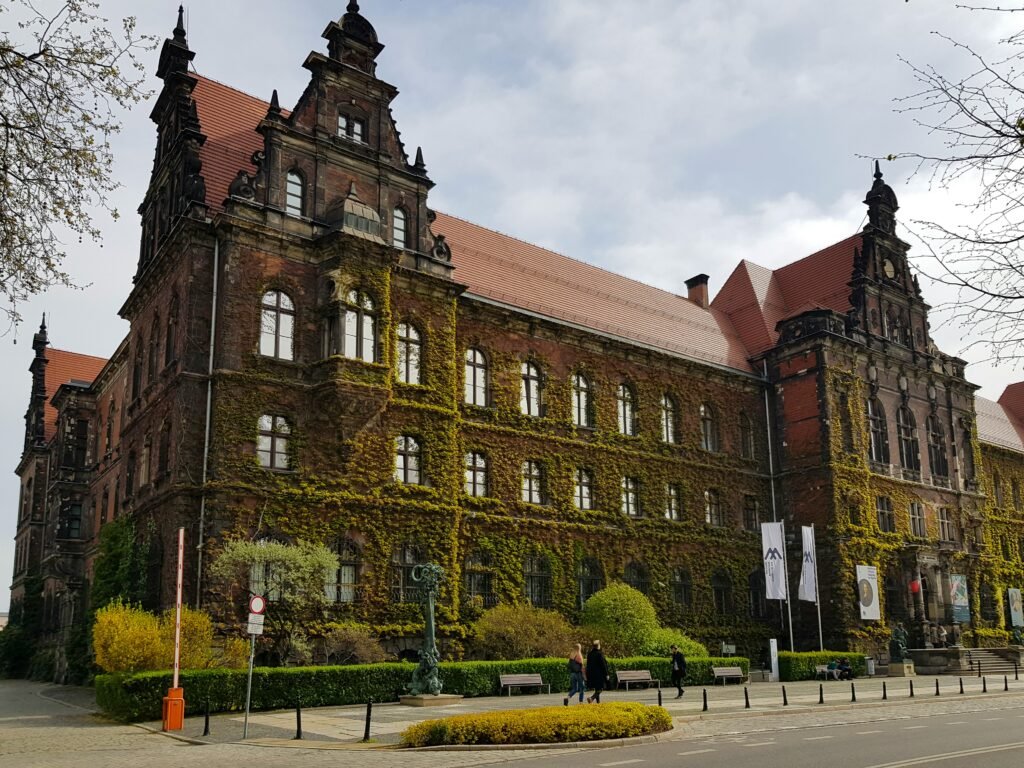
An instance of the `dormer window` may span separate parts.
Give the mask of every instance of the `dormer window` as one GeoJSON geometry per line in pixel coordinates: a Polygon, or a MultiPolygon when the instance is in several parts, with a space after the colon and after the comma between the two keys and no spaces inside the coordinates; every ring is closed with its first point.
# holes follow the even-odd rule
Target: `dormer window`
{"type": "Polygon", "coordinates": [[[365,143],[366,139],[365,121],[358,118],[343,114],[339,114],[338,119],[338,136],[344,138],[361,143],[365,143]]]}
{"type": "Polygon", "coordinates": [[[286,183],[286,197],[285,206],[287,214],[295,216],[303,216],[304,212],[304,182],[302,177],[298,172],[292,171],[287,174],[286,183]]]}

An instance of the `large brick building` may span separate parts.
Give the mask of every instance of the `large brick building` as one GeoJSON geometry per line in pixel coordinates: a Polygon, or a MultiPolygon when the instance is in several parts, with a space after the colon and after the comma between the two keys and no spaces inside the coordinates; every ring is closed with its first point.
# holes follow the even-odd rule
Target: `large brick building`
{"type": "MultiPolygon", "coordinates": [[[[73,623],[92,573],[101,528],[114,519],[130,519],[146,559],[147,603],[164,607],[173,600],[174,531],[187,528],[186,599],[216,607],[221,590],[205,575],[225,536],[318,540],[338,549],[342,565],[329,589],[337,615],[361,618],[393,637],[409,631],[412,564],[437,560],[454,575],[443,598],[442,630],[450,636],[496,601],[527,601],[571,614],[601,584],[622,579],[649,594],[665,621],[709,642],[732,641],[750,653],[783,630],[780,606],[765,602],[758,523],[774,519],[817,528],[826,645],[868,649],[883,646],[891,620],[951,622],[951,575],[966,575],[971,600],[967,642],[1006,643],[1005,589],[1024,585],[1020,482],[1024,474],[1024,384],[1009,388],[998,404],[976,398],[962,361],[939,352],[929,336],[928,310],[896,230],[897,199],[878,172],[865,199],[870,220],[861,233],[774,271],[743,261],[710,302],[707,275],[693,277],[683,298],[432,210],[424,156],[404,145],[390,107],[397,90],[374,75],[382,44],[354,1],[342,18],[326,27],[327,52],[308,55],[309,85],[290,111],[195,74],[181,19],[163,46],[156,74],[164,85],[151,113],[158,135],[149,191],[141,203],[141,246],[133,290],[120,309],[131,330],[109,361],[49,348],[45,324],[36,336],[23,459],[12,600],[20,604],[27,584],[42,591],[49,632],[73,623]],[[883,620],[860,621],[854,584],[857,563],[879,567],[883,620]]],[[[817,645],[813,604],[793,602],[797,646],[817,645]]]]}

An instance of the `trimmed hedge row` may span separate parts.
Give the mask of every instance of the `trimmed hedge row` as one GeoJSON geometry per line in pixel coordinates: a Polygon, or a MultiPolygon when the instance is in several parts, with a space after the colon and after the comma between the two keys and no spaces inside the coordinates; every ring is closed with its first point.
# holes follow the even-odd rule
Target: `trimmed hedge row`
{"type": "Polygon", "coordinates": [[[672,718],[664,708],[633,702],[610,702],[597,707],[548,707],[499,711],[460,715],[413,724],[402,733],[402,746],[415,747],[450,745],[561,743],[632,737],[672,730],[672,718]]]}
{"type": "MultiPolygon", "coordinates": [[[[366,665],[283,668],[258,668],[254,669],[251,707],[253,711],[293,707],[298,699],[306,707],[347,705],[365,703],[370,697],[376,702],[395,701],[409,681],[415,665],[408,663],[383,663],[366,665]]],[[[440,665],[444,692],[471,697],[501,694],[499,679],[500,674],[540,673],[553,690],[568,691],[568,668],[565,660],[548,658],[510,661],[453,662],[440,665]]],[[[146,672],[120,675],[98,675],[95,680],[97,703],[104,712],[118,719],[131,722],[160,719],[162,699],[171,683],[171,672],[146,672]]],[[[211,712],[237,711],[244,708],[247,670],[184,670],[179,677],[186,701],[186,715],[199,715],[208,699],[211,712]]],[[[712,666],[740,666],[748,673],[749,661],[743,657],[689,659],[687,666],[687,685],[709,684],[713,681],[712,666]]],[[[671,677],[669,660],[657,657],[609,659],[610,669],[648,669],[653,677],[667,682],[671,677]]]]}
{"type": "Polygon", "coordinates": [[[843,658],[848,658],[854,677],[861,677],[866,675],[866,663],[864,654],[842,651],[804,652],[798,653],[784,651],[779,653],[779,672],[782,681],[793,681],[813,679],[816,674],[815,666],[826,665],[833,661],[837,662],[843,658]]]}

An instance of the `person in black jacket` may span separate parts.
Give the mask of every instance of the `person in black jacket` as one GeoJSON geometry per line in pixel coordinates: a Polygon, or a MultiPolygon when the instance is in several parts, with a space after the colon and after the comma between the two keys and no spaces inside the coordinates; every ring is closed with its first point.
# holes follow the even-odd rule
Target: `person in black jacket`
{"type": "Polygon", "coordinates": [[[671,651],[671,678],[672,684],[676,686],[678,691],[677,699],[682,697],[684,693],[682,685],[686,672],[686,661],[684,656],[677,646],[673,644],[670,649],[671,651]]]}
{"type": "Polygon", "coordinates": [[[593,694],[587,698],[587,702],[600,703],[600,696],[603,689],[607,686],[609,675],[608,665],[600,646],[600,640],[595,640],[587,656],[586,671],[587,680],[593,689],[593,694]]]}

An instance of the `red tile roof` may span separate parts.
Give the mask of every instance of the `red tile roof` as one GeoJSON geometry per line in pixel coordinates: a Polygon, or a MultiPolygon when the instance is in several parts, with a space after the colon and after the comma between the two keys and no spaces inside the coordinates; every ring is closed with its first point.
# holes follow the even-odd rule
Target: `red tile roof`
{"type": "Polygon", "coordinates": [[[56,433],[57,412],[51,403],[51,399],[61,385],[73,382],[91,384],[108,361],[104,358],[81,354],[53,348],[47,348],[46,353],[47,364],[45,370],[46,386],[45,423],[45,437],[47,441],[56,433]]]}

